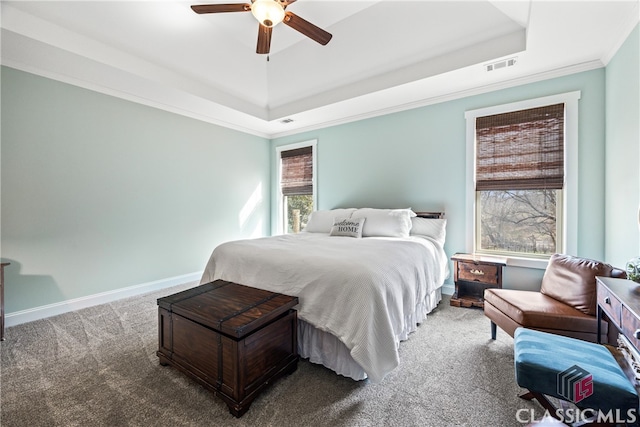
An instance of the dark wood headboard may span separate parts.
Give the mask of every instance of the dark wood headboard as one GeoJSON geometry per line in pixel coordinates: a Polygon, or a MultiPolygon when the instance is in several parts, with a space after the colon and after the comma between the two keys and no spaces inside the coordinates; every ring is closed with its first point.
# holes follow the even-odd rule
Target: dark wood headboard
{"type": "Polygon", "coordinates": [[[444,212],[415,212],[418,217],[425,218],[439,219],[444,218],[444,212]]]}

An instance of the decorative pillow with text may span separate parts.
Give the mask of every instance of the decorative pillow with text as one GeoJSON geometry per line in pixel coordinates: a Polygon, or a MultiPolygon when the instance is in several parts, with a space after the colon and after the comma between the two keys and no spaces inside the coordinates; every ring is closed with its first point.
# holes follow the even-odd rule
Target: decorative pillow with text
{"type": "Polygon", "coordinates": [[[365,218],[336,218],[331,229],[330,234],[332,236],[342,236],[360,238],[362,237],[362,232],[365,218]]]}

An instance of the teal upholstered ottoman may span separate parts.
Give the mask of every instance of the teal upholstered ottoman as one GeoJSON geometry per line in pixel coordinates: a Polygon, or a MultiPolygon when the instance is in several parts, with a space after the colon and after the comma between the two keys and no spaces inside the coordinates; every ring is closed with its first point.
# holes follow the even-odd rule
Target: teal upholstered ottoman
{"type": "Polygon", "coordinates": [[[544,395],[550,396],[573,403],[579,408],[588,408],[593,413],[600,411],[604,414],[618,415],[618,419],[637,421],[638,415],[638,395],[634,387],[622,370],[611,353],[605,346],[576,339],[519,327],[514,334],[515,377],[518,385],[530,391],[521,397],[528,399],[536,398],[550,413],[556,410],[544,395]]]}

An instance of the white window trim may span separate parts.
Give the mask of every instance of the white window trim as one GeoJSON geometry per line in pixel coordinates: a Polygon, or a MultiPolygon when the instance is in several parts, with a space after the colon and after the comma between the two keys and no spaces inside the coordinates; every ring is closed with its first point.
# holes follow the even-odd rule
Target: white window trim
{"type": "MultiPolygon", "coordinates": [[[[475,188],[475,171],[476,153],[475,128],[476,118],[491,115],[561,103],[565,104],[565,148],[564,153],[565,175],[563,205],[562,243],[564,246],[557,251],[577,255],[578,219],[578,134],[579,130],[578,117],[578,102],[581,95],[581,91],[574,91],[560,94],[467,111],[465,112],[466,126],[466,169],[467,173],[466,186],[466,251],[473,253],[476,233],[475,226],[476,193],[475,188]]],[[[521,267],[545,269],[549,261],[532,258],[507,256],[507,265],[521,267]]]]}
{"type": "Polygon", "coordinates": [[[317,139],[297,143],[289,144],[276,147],[276,172],[277,190],[275,196],[275,201],[277,208],[277,215],[276,234],[284,234],[284,222],[283,195],[281,189],[281,152],[311,146],[312,148],[312,163],[313,173],[312,177],[313,193],[313,209],[317,210],[317,139]]]}

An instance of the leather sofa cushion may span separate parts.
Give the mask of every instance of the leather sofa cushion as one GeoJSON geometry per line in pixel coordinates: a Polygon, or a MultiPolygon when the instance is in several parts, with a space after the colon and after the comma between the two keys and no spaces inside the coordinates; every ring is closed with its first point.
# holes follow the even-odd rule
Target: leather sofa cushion
{"type": "MultiPolygon", "coordinates": [[[[568,330],[595,334],[597,330],[597,319],[555,299],[538,292],[507,289],[487,289],[484,294],[485,304],[489,303],[521,326],[540,329],[568,330]]],[[[602,333],[606,335],[607,322],[602,322],[602,333]]]]}
{"type": "Polygon", "coordinates": [[[555,254],[550,257],[549,264],[543,276],[540,292],[545,295],[568,305],[590,316],[596,316],[596,276],[611,276],[613,266],[598,261],[561,254],[555,254]]]}

